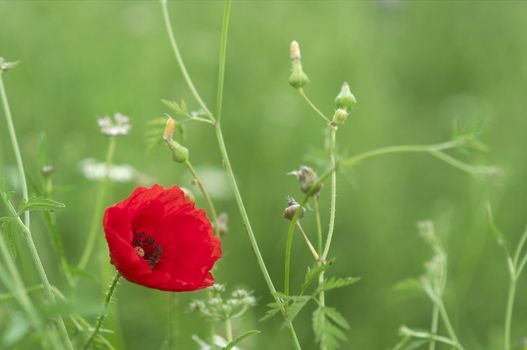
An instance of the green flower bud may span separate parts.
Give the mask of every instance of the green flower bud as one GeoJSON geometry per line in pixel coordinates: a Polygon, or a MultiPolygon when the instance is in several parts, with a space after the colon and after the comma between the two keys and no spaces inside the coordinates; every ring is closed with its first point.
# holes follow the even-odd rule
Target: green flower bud
{"type": "Polygon", "coordinates": [[[168,139],[170,140],[166,140],[166,142],[169,148],[172,152],[173,157],[174,161],[178,162],[179,163],[183,163],[187,161],[189,152],[187,148],[178,143],[172,139],[168,139]]]}
{"type": "Polygon", "coordinates": [[[339,93],[336,98],[335,101],[337,108],[341,108],[346,110],[349,111],[357,102],[356,98],[355,97],[351,92],[350,88],[347,82],[344,82],[339,93]]]}
{"type": "Polygon", "coordinates": [[[290,85],[297,89],[301,88],[306,85],[309,81],[308,77],[303,70],[301,62],[301,57],[299,45],[297,41],[292,41],[290,47],[290,58],[292,63],[292,67],[291,74],[289,80],[290,85]]]}
{"type": "Polygon", "coordinates": [[[335,111],[335,113],[332,119],[332,123],[336,125],[343,125],[346,121],[349,114],[345,109],[339,108],[335,111]]]}

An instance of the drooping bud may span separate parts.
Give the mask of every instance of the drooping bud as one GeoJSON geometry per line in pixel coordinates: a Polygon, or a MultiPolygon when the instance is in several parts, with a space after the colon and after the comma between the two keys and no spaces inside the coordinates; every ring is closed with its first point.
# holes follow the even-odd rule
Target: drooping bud
{"type": "Polygon", "coordinates": [[[19,62],[18,61],[12,62],[8,62],[2,57],[0,57],[0,73],[13,69],[19,62]]]}
{"type": "Polygon", "coordinates": [[[301,56],[300,49],[299,45],[297,41],[292,41],[290,47],[290,57],[292,65],[291,72],[291,76],[290,74],[289,81],[290,85],[297,89],[299,89],[306,85],[309,81],[308,77],[303,70],[301,62],[301,56]]]}
{"type": "Polygon", "coordinates": [[[187,162],[189,153],[188,149],[177,142],[172,138],[173,136],[174,130],[176,123],[174,119],[168,117],[163,135],[163,138],[169,148],[172,152],[174,161],[181,163],[187,162]]]}
{"type": "MultiPolygon", "coordinates": [[[[296,212],[300,206],[300,204],[295,201],[294,198],[290,197],[288,199],[288,205],[285,209],[283,214],[285,219],[292,220],[296,212]]],[[[305,208],[302,208],[299,214],[298,219],[300,219],[304,217],[305,212],[305,208]]]]}
{"type": "Polygon", "coordinates": [[[351,92],[350,88],[347,82],[344,82],[339,93],[335,99],[336,107],[340,109],[344,109],[348,111],[357,103],[357,101],[355,97],[351,92]]]}
{"type": "MultiPolygon", "coordinates": [[[[288,175],[292,175],[296,176],[299,181],[300,185],[300,190],[304,193],[308,193],[313,186],[317,183],[318,177],[315,171],[311,168],[303,165],[298,170],[288,173],[288,175]]],[[[319,184],[317,188],[313,194],[318,194],[321,188],[321,184],[319,184]]]]}
{"type": "Polygon", "coordinates": [[[348,117],[349,113],[344,109],[342,108],[338,108],[335,112],[335,113],[332,119],[332,123],[336,125],[343,125],[346,121],[348,117]]]}

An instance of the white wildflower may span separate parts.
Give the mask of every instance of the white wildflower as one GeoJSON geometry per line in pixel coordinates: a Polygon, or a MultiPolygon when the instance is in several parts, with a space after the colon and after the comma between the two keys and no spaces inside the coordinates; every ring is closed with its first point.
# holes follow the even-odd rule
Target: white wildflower
{"type": "Polygon", "coordinates": [[[93,159],[90,158],[82,160],[79,164],[80,168],[82,172],[87,179],[94,180],[98,180],[102,179],[107,176],[111,181],[120,182],[129,182],[136,179],[140,178],[145,175],[140,174],[136,169],[129,165],[110,165],[109,169],[107,169],[106,164],[98,162],[93,159]]]}
{"type": "Polygon", "coordinates": [[[107,116],[102,117],[97,119],[98,124],[101,132],[105,135],[110,136],[118,136],[127,135],[131,128],[130,122],[128,117],[120,113],[115,113],[113,119],[107,116]]]}

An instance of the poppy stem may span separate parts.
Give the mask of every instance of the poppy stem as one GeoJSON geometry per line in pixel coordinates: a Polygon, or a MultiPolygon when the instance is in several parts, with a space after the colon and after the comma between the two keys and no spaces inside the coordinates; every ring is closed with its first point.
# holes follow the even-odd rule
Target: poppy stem
{"type": "Polygon", "coordinates": [[[98,317],[94,328],[92,333],[84,345],[82,349],[87,350],[97,335],[107,315],[107,310],[108,312],[110,302],[120,279],[121,275],[117,272],[116,272],[112,281],[106,293],[103,306],[103,310],[98,317]]]}
{"type": "Polygon", "coordinates": [[[198,174],[188,159],[184,163],[195,180],[198,187],[203,195],[208,207],[214,223],[214,227],[215,235],[219,237],[220,236],[219,227],[219,223],[217,213],[214,206],[213,202],[205,188],[198,174]]]}

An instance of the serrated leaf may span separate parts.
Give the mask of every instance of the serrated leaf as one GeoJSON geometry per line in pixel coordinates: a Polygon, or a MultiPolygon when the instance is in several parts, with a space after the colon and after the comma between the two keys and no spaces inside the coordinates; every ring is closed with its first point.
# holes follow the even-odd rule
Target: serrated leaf
{"type": "Polygon", "coordinates": [[[269,307],[269,310],[267,310],[263,317],[258,320],[261,322],[270,319],[277,315],[281,310],[281,308],[279,304],[273,302],[266,305],[269,307]]]}
{"type": "Polygon", "coordinates": [[[346,319],[334,308],[330,307],[325,307],[325,311],[327,316],[342,328],[349,330],[350,326],[346,319]]]}
{"type": "Polygon", "coordinates": [[[222,350],[229,350],[233,348],[233,347],[244,339],[252,335],[261,333],[260,331],[256,330],[252,330],[245,332],[236,338],[224,347],[223,346],[222,350]]]}
{"type": "Polygon", "coordinates": [[[292,303],[287,309],[287,312],[285,321],[284,325],[286,325],[294,320],[299,313],[304,307],[310,299],[311,298],[307,297],[302,299],[301,299],[292,303]]]}
{"type": "Polygon", "coordinates": [[[304,281],[301,287],[301,293],[302,295],[305,291],[321,273],[327,270],[332,265],[335,260],[336,259],[332,259],[321,265],[316,264],[314,268],[310,268],[308,267],[304,281]]]}
{"type": "Polygon", "coordinates": [[[324,283],[317,288],[316,293],[319,293],[343,287],[348,286],[357,282],[362,278],[358,277],[360,278],[349,277],[343,278],[338,278],[332,277],[324,281],[324,283]]]}
{"type": "Polygon", "coordinates": [[[18,210],[18,215],[26,211],[35,211],[39,210],[48,211],[52,211],[65,208],[65,204],[47,198],[41,197],[30,198],[27,202],[22,203],[18,210]]]}
{"type": "Polygon", "coordinates": [[[163,103],[177,115],[180,116],[189,116],[188,110],[185,102],[182,100],[180,104],[174,101],[162,100],[163,103]]]}

